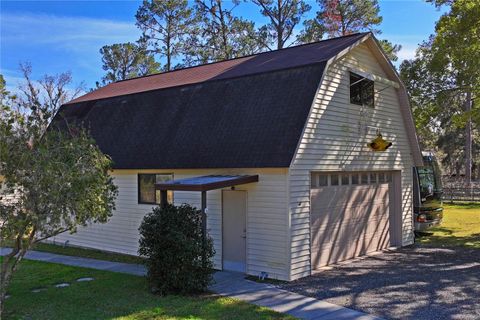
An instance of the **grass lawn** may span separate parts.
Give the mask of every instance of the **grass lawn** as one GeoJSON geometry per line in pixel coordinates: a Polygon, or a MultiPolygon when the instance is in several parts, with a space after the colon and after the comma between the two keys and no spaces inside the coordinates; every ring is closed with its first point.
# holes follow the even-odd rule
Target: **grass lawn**
{"type": "Polygon", "coordinates": [[[444,217],[441,225],[430,230],[434,234],[420,237],[417,241],[423,244],[439,246],[461,246],[480,249],[480,204],[444,204],[444,217]]]}
{"type": "MultiPolygon", "coordinates": [[[[46,252],[70,256],[74,256],[88,258],[111,261],[117,262],[130,263],[140,264],[143,262],[141,258],[137,256],[115,253],[107,252],[99,250],[93,249],[86,249],[82,248],[57,245],[52,244],[48,243],[37,243],[31,250],[46,252]]],[[[1,246],[11,247],[13,243],[10,241],[4,241],[1,246]]]]}
{"type": "Polygon", "coordinates": [[[144,278],[116,273],[49,263],[24,260],[8,291],[11,296],[6,303],[6,319],[120,319],[124,320],[143,319],[284,319],[293,319],[291,317],[233,299],[209,295],[185,297],[177,296],[171,296],[161,297],[153,295],[148,292],[144,278]],[[75,280],[82,277],[94,277],[95,281],[85,282],[76,282],[75,280]],[[68,282],[72,286],[63,288],[55,288],[54,284],[68,282]],[[30,291],[37,288],[46,288],[41,293],[34,293],[30,291]]]}
{"type": "Polygon", "coordinates": [[[143,259],[137,256],[122,254],[107,252],[99,250],[91,249],[84,249],[82,248],[56,245],[45,243],[37,243],[32,250],[47,252],[64,255],[81,257],[104,260],[112,261],[117,262],[132,263],[141,264],[143,259]]]}

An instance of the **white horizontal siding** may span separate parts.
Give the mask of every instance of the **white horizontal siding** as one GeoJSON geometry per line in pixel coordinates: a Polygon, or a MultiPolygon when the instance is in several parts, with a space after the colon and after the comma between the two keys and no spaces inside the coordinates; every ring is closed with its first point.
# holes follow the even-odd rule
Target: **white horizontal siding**
{"type": "Polygon", "coordinates": [[[137,255],[139,235],[138,229],[145,214],[151,211],[153,205],[144,205],[138,204],[137,178],[137,174],[118,174],[116,171],[113,175],[115,184],[117,185],[119,193],[116,202],[116,209],[107,224],[92,224],[86,227],[80,227],[75,234],[62,234],[53,238],[52,241],[64,243],[68,241],[70,245],[74,245],[121,253],[137,255]]]}
{"type": "MultiPolygon", "coordinates": [[[[94,224],[84,228],[80,228],[76,234],[65,234],[55,237],[54,241],[59,242],[69,241],[69,244],[128,254],[137,254],[139,237],[138,228],[145,214],[151,211],[152,205],[138,204],[137,173],[173,173],[176,179],[213,174],[259,174],[259,182],[237,186],[236,190],[247,190],[247,273],[257,275],[263,272],[267,272],[271,278],[287,280],[289,272],[288,262],[289,258],[288,253],[289,249],[287,233],[288,227],[287,200],[287,169],[220,169],[212,170],[118,170],[113,173],[115,183],[119,188],[119,195],[116,201],[116,210],[107,224],[94,224]]],[[[213,190],[207,192],[208,219],[207,224],[209,235],[213,238],[215,251],[214,264],[217,269],[222,269],[222,190],[213,190]]],[[[200,192],[186,192],[176,191],[174,195],[174,204],[187,203],[200,208],[200,192]]]]}
{"type": "Polygon", "coordinates": [[[412,242],[412,172],[413,160],[411,154],[412,150],[410,146],[400,108],[399,96],[396,89],[375,82],[375,90],[382,92],[375,94],[375,108],[366,107],[350,104],[349,93],[349,69],[355,69],[371,73],[387,78],[386,74],[366,44],[361,44],[335,62],[327,69],[314,101],[310,115],[289,172],[289,212],[291,216],[291,264],[290,279],[293,280],[310,274],[310,175],[311,171],[353,171],[402,170],[402,233],[404,246],[412,242]],[[370,151],[366,144],[376,137],[376,128],[379,128],[384,138],[394,144],[386,152],[378,153],[370,151]]]}
{"type": "Polygon", "coordinates": [[[2,176],[0,176],[0,203],[4,205],[9,205],[11,206],[16,204],[20,199],[20,193],[19,189],[15,189],[13,193],[7,193],[7,188],[4,182],[5,178],[2,176]]]}

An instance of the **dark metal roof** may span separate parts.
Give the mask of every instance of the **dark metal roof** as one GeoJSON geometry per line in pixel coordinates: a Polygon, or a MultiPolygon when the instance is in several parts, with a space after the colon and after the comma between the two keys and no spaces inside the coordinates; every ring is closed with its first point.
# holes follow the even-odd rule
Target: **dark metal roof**
{"type": "Polygon", "coordinates": [[[251,183],[259,181],[259,175],[208,175],[206,176],[202,176],[191,178],[167,181],[162,183],[156,183],[156,189],[159,190],[188,191],[206,191],[228,187],[244,184],[251,183]]]}
{"type": "MultiPolygon", "coordinates": [[[[326,64],[327,60],[365,36],[365,33],[352,36],[340,38],[309,45],[256,55],[241,63],[210,80],[177,86],[174,80],[173,86],[149,91],[148,87],[135,89],[143,92],[130,93],[130,88],[141,84],[140,79],[152,79],[161,75],[120,82],[129,84],[129,89],[109,92],[116,96],[91,100],[86,98],[82,101],[62,106],[54,121],[59,126],[65,121],[79,123],[87,127],[102,151],[113,159],[115,169],[175,169],[289,167],[305,124],[326,64]]],[[[190,73],[200,67],[188,69],[190,73]]]]}
{"type": "Polygon", "coordinates": [[[290,47],[279,50],[265,52],[253,55],[186,68],[112,83],[71,101],[71,103],[101,99],[117,96],[185,85],[207,81],[231,78],[302,66],[314,63],[324,62],[345,48],[353,44],[369,33],[359,33],[298,46],[290,47]]]}

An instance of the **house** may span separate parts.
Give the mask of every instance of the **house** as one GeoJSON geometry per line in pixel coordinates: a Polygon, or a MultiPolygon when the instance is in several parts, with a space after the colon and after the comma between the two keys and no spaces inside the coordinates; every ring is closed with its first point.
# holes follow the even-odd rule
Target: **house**
{"type": "Polygon", "coordinates": [[[413,244],[412,168],[422,162],[406,91],[394,69],[371,33],[360,33],[280,50],[112,83],[76,99],[61,107],[55,121],[78,121],[87,125],[102,151],[112,157],[115,166],[112,174],[119,189],[115,212],[109,222],[80,228],[76,234],[63,234],[53,238],[55,242],[130,254],[137,254],[139,234],[138,228],[143,218],[160,200],[162,186],[187,185],[168,192],[167,200],[176,204],[189,203],[200,208],[202,193],[207,195],[207,230],[215,244],[215,268],[242,271],[251,275],[262,275],[283,280],[293,280],[310,275],[317,268],[386,248],[413,244]],[[379,134],[393,145],[384,151],[374,151],[369,145],[379,134]]]}

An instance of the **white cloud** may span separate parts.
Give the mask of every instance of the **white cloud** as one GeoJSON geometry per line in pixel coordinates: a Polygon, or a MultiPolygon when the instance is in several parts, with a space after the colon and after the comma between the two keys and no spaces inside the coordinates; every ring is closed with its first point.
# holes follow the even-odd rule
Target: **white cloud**
{"type": "Polygon", "coordinates": [[[409,44],[405,45],[402,45],[402,46],[401,50],[397,53],[399,63],[406,59],[414,59],[417,47],[418,46],[413,46],[409,44]]]}
{"type": "Polygon", "coordinates": [[[4,12],[0,21],[0,41],[2,49],[1,63],[2,67],[2,72],[7,73],[4,69],[10,69],[9,74],[4,74],[9,88],[15,87],[21,75],[17,67],[20,62],[32,62],[33,71],[32,78],[37,79],[46,74],[55,74],[69,70],[72,72],[75,82],[86,80],[88,86],[93,87],[96,80],[100,79],[103,73],[99,51],[102,46],[115,43],[134,42],[140,37],[141,33],[132,17],[132,21],[102,19],[53,15],[48,14],[22,13],[4,12]]]}
{"type": "Polygon", "coordinates": [[[2,15],[2,44],[21,46],[29,46],[50,45],[59,48],[74,51],[81,51],[94,49],[96,52],[102,45],[120,42],[135,41],[141,35],[133,22],[129,22],[100,19],[95,19],[83,17],[70,17],[42,14],[15,14],[7,13],[2,15]]]}

